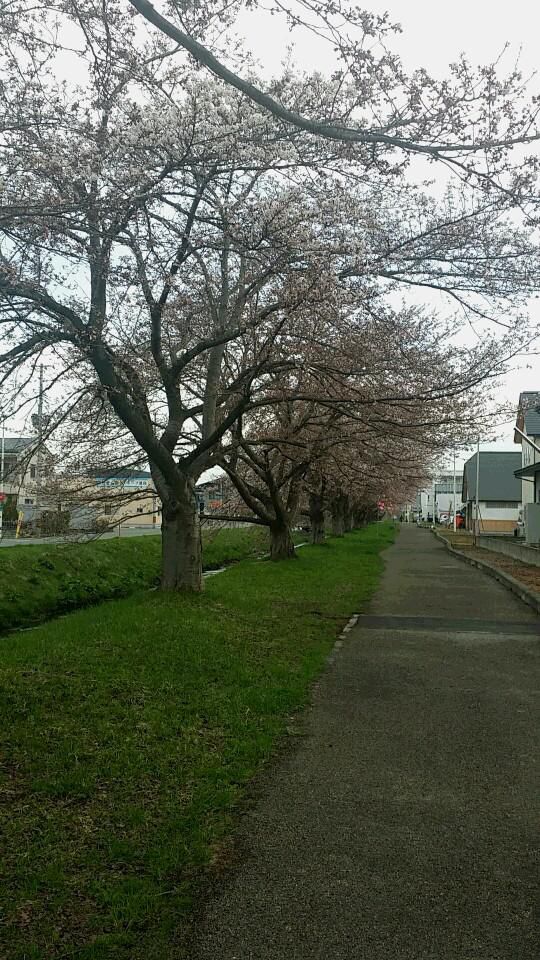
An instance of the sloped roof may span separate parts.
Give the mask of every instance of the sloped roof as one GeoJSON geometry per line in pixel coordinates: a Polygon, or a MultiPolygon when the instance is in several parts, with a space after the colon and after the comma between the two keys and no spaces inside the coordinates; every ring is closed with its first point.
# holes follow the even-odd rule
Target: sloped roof
{"type": "MultiPolygon", "coordinates": [[[[521,481],[514,476],[514,471],[521,469],[521,452],[481,451],[479,469],[479,499],[483,501],[504,501],[521,502],[521,481]]],[[[464,465],[462,496],[463,502],[476,499],[476,470],[477,454],[474,454],[464,465]]]]}
{"type": "MultiPolygon", "coordinates": [[[[519,398],[517,420],[517,427],[529,436],[540,436],[540,391],[525,391],[520,394],[519,398]]],[[[521,443],[522,439],[520,435],[516,433],[514,438],[516,443],[521,443]]]]}
{"type": "Polygon", "coordinates": [[[4,437],[4,450],[6,454],[15,453],[19,453],[31,445],[37,443],[37,437],[4,437]]]}

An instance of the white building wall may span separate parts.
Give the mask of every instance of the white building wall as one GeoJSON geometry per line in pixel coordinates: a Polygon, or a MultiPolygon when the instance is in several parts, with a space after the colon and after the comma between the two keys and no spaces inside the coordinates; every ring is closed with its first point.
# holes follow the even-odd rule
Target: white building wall
{"type": "Polygon", "coordinates": [[[18,454],[17,459],[17,467],[12,466],[13,454],[6,454],[5,479],[0,478],[0,486],[4,494],[17,496],[17,503],[21,505],[34,502],[36,491],[36,473],[38,466],[38,457],[35,453],[27,464],[24,458],[24,454],[18,454]],[[23,473],[23,462],[26,469],[23,473]]]}
{"type": "MultiPolygon", "coordinates": [[[[491,502],[479,502],[481,519],[486,520],[502,520],[517,521],[520,504],[516,504],[511,507],[497,507],[489,504],[491,502]]],[[[474,512],[474,503],[473,505],[473,514],[474,512]]]]}
{"type": "MultiPolygon", "coordinates": [[[[522,437],[522,467],[525,467],[532,463],[540,461],[540,453],[536,452],[532,446],[522,437]]],[[[534,481],[522,479],[522,504],[534,502],[534,481]]],[[[540,448],[540,436],[531,436],[531,440],[540,448]]]]}
{"type": "MultiPolygon", "coordinates": [[[[436,503],[437,507],[437,515],[444,513],[452,513],[454,500],[453,493],[437,493],[436,503]]],[[[461,506],[461,484],[457,487],[456,494],[456,509],[459,510],[461,506]]]]}
{"type": "MultiPolygon", "coordinates": [[[[437,483],[436,504],[436,515],[453,513],[453,506],[454,500],[453,493],[453,489],[448,490],[448,488],[453,488],[453,477],[447,475],[442,483],[439,479],[437,483]],[[447,487],[447,491],[443,492],[438,488],[444,485],[447,487]]],[[[420,491],[419,496],[421,505],[422,515],[425,519],[429,515],[433,516],[433,486],[420,491]]],[[[462,505],[461,497],[462,483],[462,474],[456,474],[456,510],[459,511],[462,505]]]]}

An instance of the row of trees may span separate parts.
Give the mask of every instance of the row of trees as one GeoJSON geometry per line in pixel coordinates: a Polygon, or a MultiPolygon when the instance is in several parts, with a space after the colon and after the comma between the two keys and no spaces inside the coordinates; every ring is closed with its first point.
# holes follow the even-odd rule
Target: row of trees
{"type": "MultiPolygon", "coordinates": [[[[224,469],[243,504],[241,515],[270,527],[273,558],[292,555],[291,526],[306,512],[317,539],[326,509],[337,533],[366,515],[379,496],[404,499],[425,474],[432,457],[465,440],[490,416],[489,385],[531,335],[519,309],[538,287],[537,248],[531,207],[536,169],[532,158],[511,165],[508,147],[534,138],[534,107],[516,105],[521,81],[515,72],[503,82],[488,70],[481,83],[463,67],[444,93],[425,77],[426,101],[418,95],[419,76],[407,81],[394,58],[359,69],[349,32],[341,33],[340,54],[349,66],[332,80],[284,75],[276,85],[281,101],[234,76],[206,77],[164,39],[167,34],[204,64],[208,58],[199,38],[227,27],[242,4],[173,4],[183,26],[147,33],[133,7],[157,22],[149,4],[54,0],[43,11],[22,0],[7,6],[5,43],[1,65],[0,370],[4,407],[23,408],[38,363],[46,359],[53,414],[47,429],[62,440],[66,459],[145,459],[162,503],[163,588],[201,589],[200,535],[194,485],[209,468],[224,469]],[[407,180],[407,156],[411,151],[449,160],[462,176],[437,200],[428,186],[407,180]],[[466,140],[467,116],[481,131],[483,169],[477,145],[466,140]],[[442,313],[425,297],[426,290],[442,297],[442,313]],[[379,124],[367,129],[367,109],[379,124]],[[395,107],[398,86],[407,96],[395,107]]],[[[384,22],[350,13],[349,28],[377,37],[388,29],[384,22]]],[[[320,17],[328,5],[308,4],[320,17]]],[[[220,62],[209,65],[220,76],[220,62]]]]}

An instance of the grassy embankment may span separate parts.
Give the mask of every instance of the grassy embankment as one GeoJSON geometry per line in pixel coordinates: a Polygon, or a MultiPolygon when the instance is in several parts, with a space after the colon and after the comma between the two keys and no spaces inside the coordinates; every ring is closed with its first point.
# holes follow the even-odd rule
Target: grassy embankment
{"type": "MultiPolygon", "coordinates": [[[[43,545],[28,545],[0,548],[0,632],[44,620],[54,615],[104,600],[126,596],[157,583],[159,575],[161,540],[159,536],[142,536],[80,543],[67,543],[43,545]]],[[[216,532],[203,531],[203,566],[205,570],[212,570],[232,562],[262,554],[268,547],[268,535],[265,528],[253,526],[241,528],[223,528],[216,532]]],[[[296,541],[305,540],[305,535],[301,533],[296,541]]]]}
{"type": "Polygon", "coordinates": [[[194,899],[208,875],[226,858],[226,840],[249,781],[275,748],[276,739],[290,731],[291,714],[302,707],[343,622],[372,595],[382,568],[381,551],[395,536],[391,525],[378,525],[300,552],[298,560],[275,564],[248,560],[207,581],[205,596],[169,596],[148,592],[83,610],[23,633],[12,633],[1,640],[1,690],[4,779],[4,874],[0,886],[5,914],[3,955],[15,960],[177,960],[194,899]]]}

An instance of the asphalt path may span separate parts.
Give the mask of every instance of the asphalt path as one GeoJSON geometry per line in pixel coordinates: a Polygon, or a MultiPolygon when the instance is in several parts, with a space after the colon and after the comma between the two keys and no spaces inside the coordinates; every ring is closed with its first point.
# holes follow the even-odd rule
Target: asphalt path
{"type": "Polygon", "coordinates": [[[539,617],[498,583],[454,557],[428,531],[404,526],[396,544],[388,550],[386,571],[377,594],[318,684],[296,746],[262,777],[259,800],[244,817],[236,838],[237,867],[229,872],[202,911],[188,953],[191,960],[471,960],[538,960],[538,849],[540,814],[538,664],[539,617]]]}

